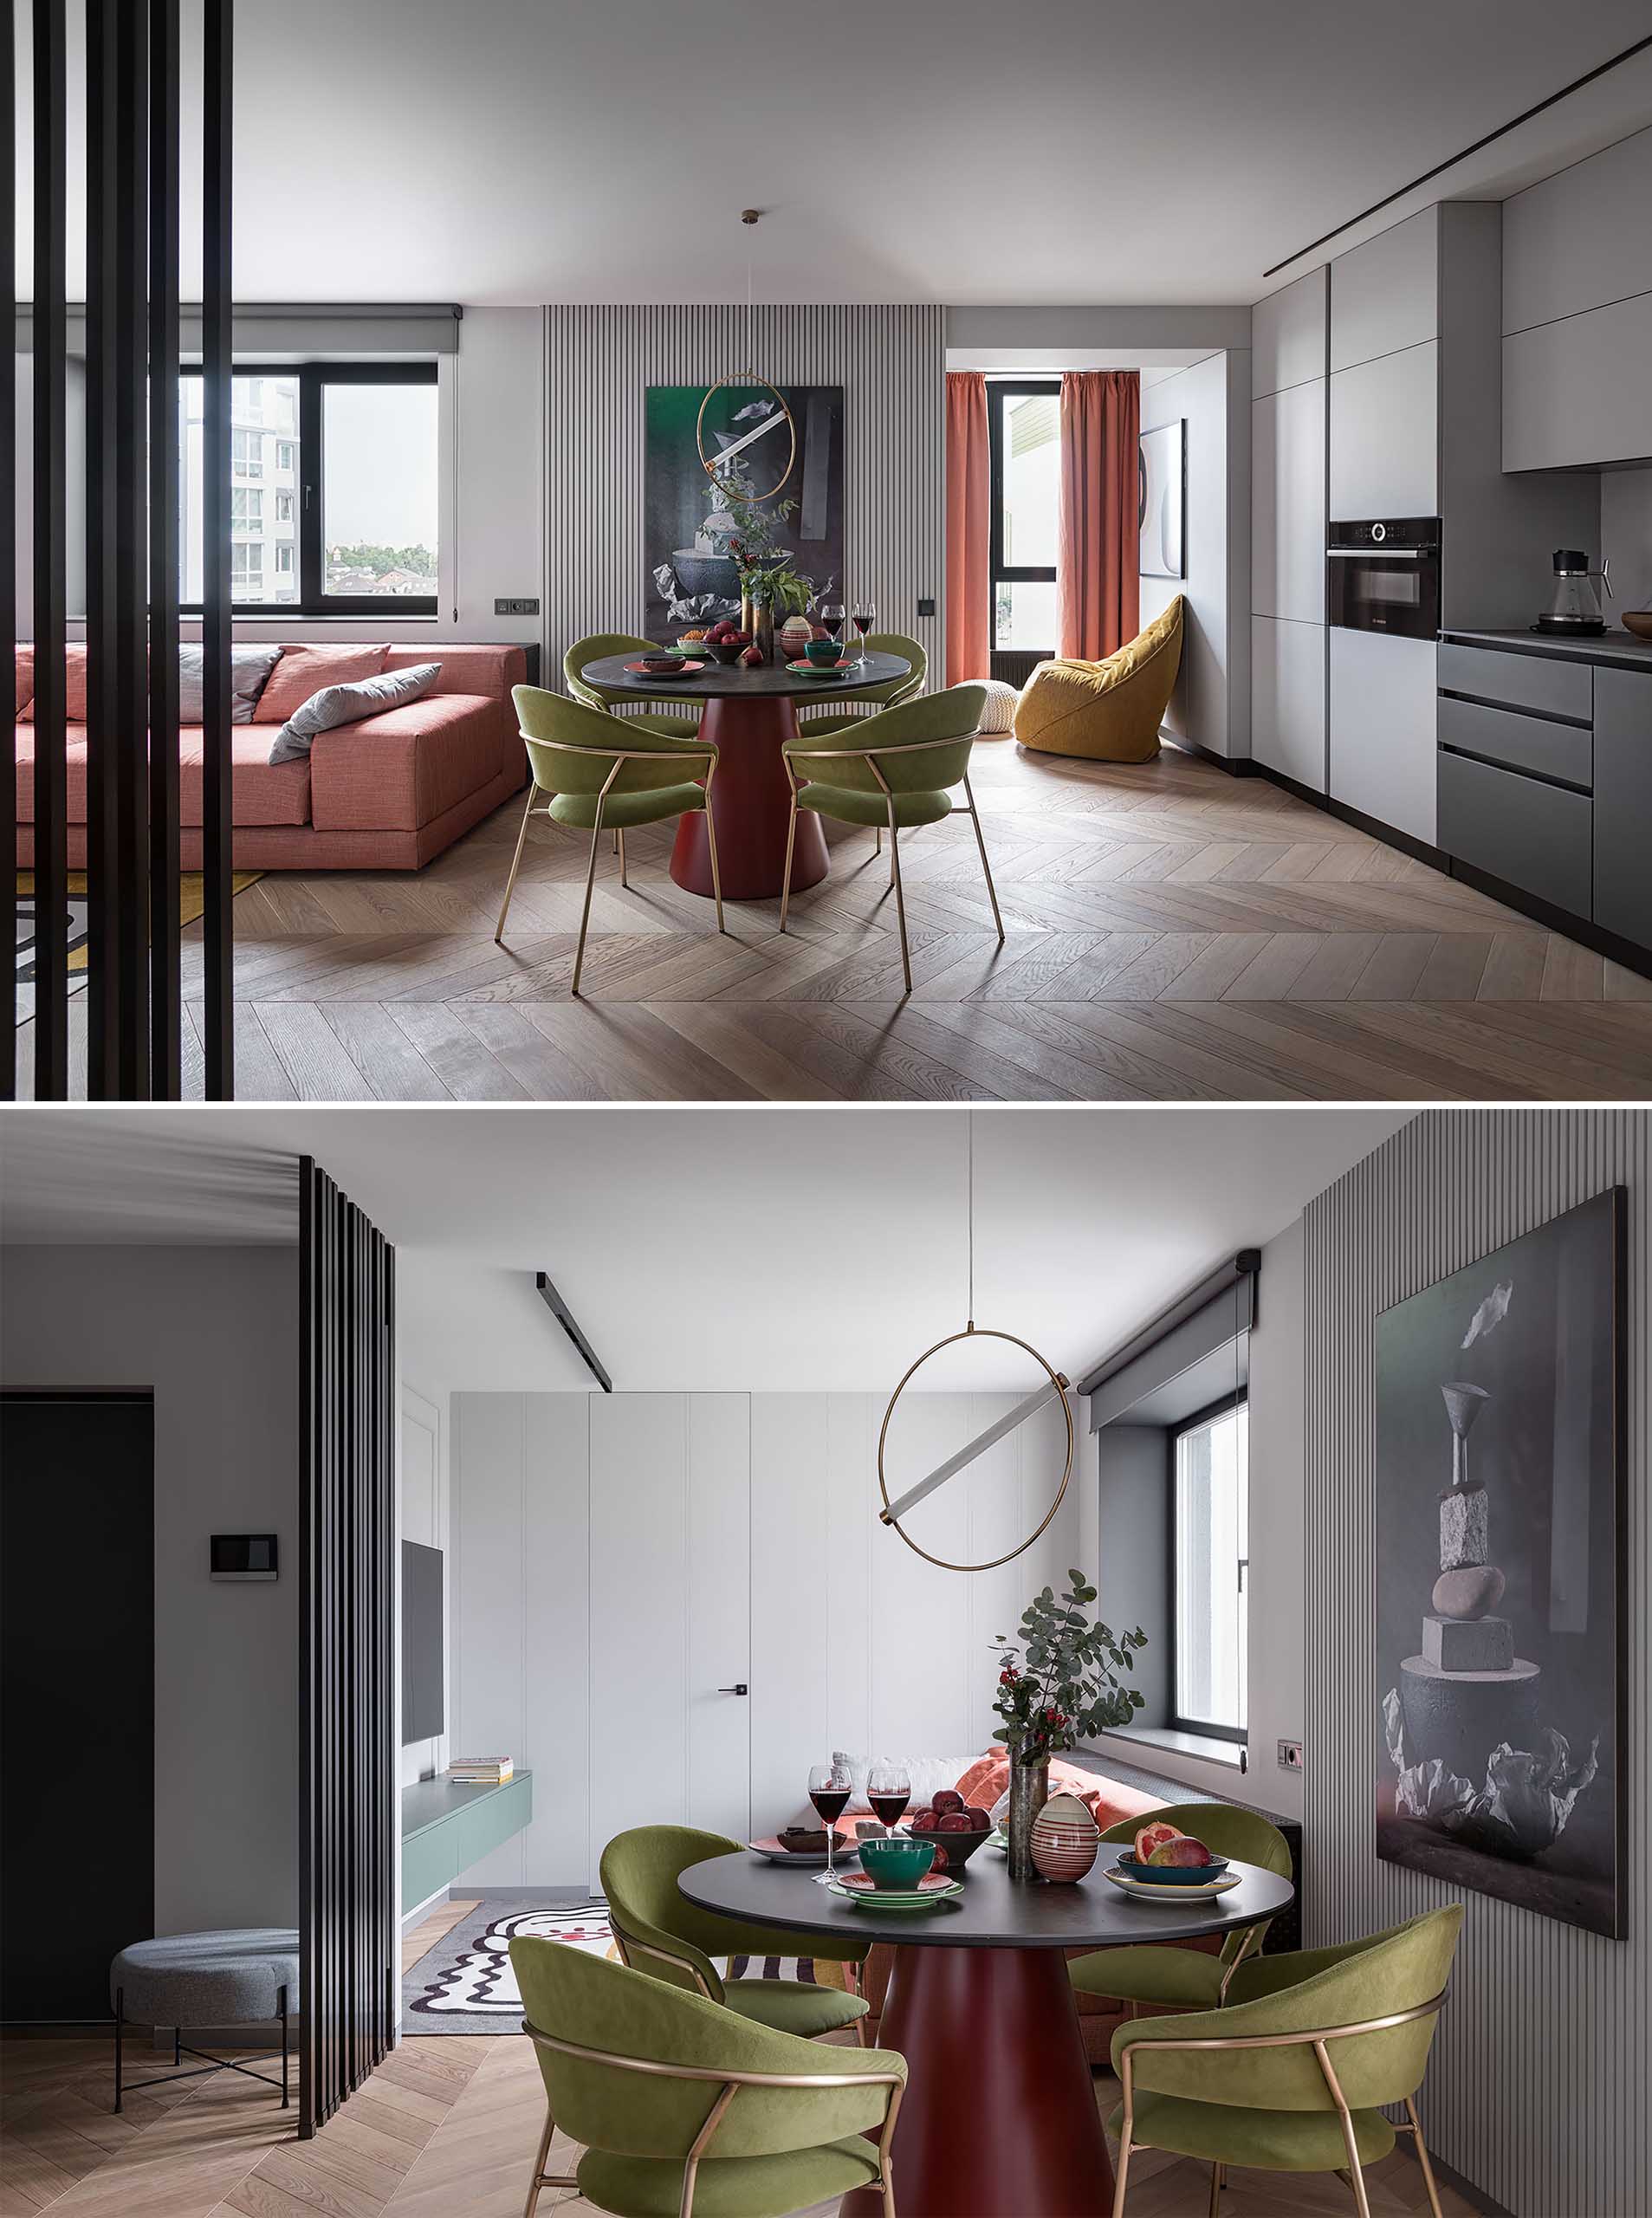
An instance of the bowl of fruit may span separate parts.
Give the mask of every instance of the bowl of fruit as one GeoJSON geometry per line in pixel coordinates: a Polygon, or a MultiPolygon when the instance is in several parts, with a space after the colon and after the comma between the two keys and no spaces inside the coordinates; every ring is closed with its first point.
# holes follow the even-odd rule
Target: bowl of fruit
{"type": "Polygon", "coordinates": [[[907,1829],[913,1838],[932,1843],[936,1850],[934,1869],[951,1874],[958,1872],[992,1832],[992,1820],[988,1811],[968,1806],[956,1789],[938,1791],[929,1803],[908,1813],[907,1829]]]}
{"type": "Polygon", "coordinates": [[[723,619],[706,630],[703,642],[705,651],[722,665],[731,665],[738,662],[744,652],[753,643],[751,635],[729,619],[723,619]]]}
{"type": "Polygon", "coordinates": [[[1114,1868],[1123,1877],[1154,1885],[1207,1885],[1228,1869],[1228,1860],[1217,1855],[1195,1836],[1185,1834],[1171,1825],[1162,1821],[1145,1825],[1136,1832],[1130,1852],[1119,1857],[1114,1868]]]}

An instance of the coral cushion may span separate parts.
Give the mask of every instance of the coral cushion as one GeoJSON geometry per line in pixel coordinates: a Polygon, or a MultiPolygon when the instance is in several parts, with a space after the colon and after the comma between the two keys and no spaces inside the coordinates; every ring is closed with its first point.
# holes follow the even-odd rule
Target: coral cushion
{"type": "Polygon", "coordinates": [[[416,648],[390,648],[383,668],[393,672],[439,658],[440,673],[429,690],[432,695],[457,694],[509,701],[511,685],[527,680],[527,657],[522,646],[468,645],[455,646],[433,643],[416,648]]]}
{"type": "MultiPolygon", "coordinates": [[[[1163,1799],[1055,1758],[1049,1764],[1049,1791],[1071,1793],[1085,1803],[1104,1828],[1163,1806],[1163,1799]]],[[[984,1754],[958,1779],[957,1788],[968,1804],[991,1809],[1008,1793],[1009,1773],[1007,1759],[1001,1751],[984,1754]]]]}
{"type": "MultiPolygon", "coordinates": [[[[87,719],[87,648],[83,643],[69,643],[66,653],[66,721],[71,724],[83,724],[87,719]]],[[[35,657],[33,647],[19,648],[18,692],[21,721],[34,721],[35,657]],[[29,670],[29,701],[23,704],[23,685],[21,657],[27,652],[29,670]]]]}
{"type": "Polygon", "coordinates": [[[386,643],[379,645],[295,645],[285,647],[259,699],[254,720],[257,723],[283,723],[314,694],[333,684],[355,682],[379,675],[385,669],[391,649],[386,643]]]}
{"type": "Polygon", "coordinates": [[[510,736],[509,710],[497,700],[450,694],[433,694],[318,735],[310,750],[312,820],[316,831],[417,830],[459,802],[500,771],[502,743],[510,736]]]}
{"type": "Polygon", "coordinates": [[[32,701],[34,690],[34,652],[32,645],[20,644],[16,648],[15,669],[16,674],[15,712],[21,717],[32,701]]]}
{"type": "MultiPolygon", "coordinates": [[[[234,823],[239,827],[305,827],[311,814],[309,765],[307,760],[271,769],[267,761],[268,738],[248,725],[232,728],[232,808],[234,823]]],[[[198,827],[203,824],[204,744],[202,728],[191,725],[179,730],[180,820],[185,827],[198,827]]],[[[67,821],[75,827],[87,821],[87,741],[83,726],[69,731],[67,752],[67,821]]],[[[18,824],[31,825],[34,820],[34,730],[27,723],[18,727],[16,743],[18,824]]]]}

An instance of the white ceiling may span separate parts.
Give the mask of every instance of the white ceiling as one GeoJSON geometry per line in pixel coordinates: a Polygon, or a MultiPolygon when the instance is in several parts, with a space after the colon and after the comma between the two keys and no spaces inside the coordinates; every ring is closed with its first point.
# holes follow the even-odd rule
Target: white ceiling
{"type": "MultiPolygon", "coordinates": [[[[236,289],[244,300],[701,301],[744,297],[747,204],[768,211],[755,245],[759,299],[1038,303],[1249,302],[1269,289],[1263,269],[1648,33],[1646,0],[1391,0],[1356,8],[1349,0],[839,0],[830,9],[778,0],[288,0],[236,10],[236,289]]],[[[1428,188],[1426,198],[1505,191],[1652,120],[1650,54],[1428,188]]],[[[26,193],[19,261],[28,269],[26,193]]]]}
{"type": "MultiPolygon", "coordinates": [[[[581,1388],[590,1381],[533,1288],[535,1269],[553,1277],[619,1386],[634,1390],[888,1391],[918,1350],[966,1320],[968,1116],[946,1109],[267,1109],[7,1112],[0,1121],[0,1230],[7,1242],[291,1239],[293,1158],[311,1151],[398,1248],[400,1330],[407,1370],[431,1391],[581,1388]]],[[[1336,1177],[1408,1120],[1405,1110],[1157,1107],[983,1110],[975,1113],[976,1320],[1015,1331],[1075,1376],[1240,1248],[1265,1242],[1336,1177]]],[[[1023,1359],[971,1350],[969,1382],[984,1387],[1031,1384],[1023,1359]]],[[[962,1369],[930,1383],[963,1385],[962,1369]]]]}

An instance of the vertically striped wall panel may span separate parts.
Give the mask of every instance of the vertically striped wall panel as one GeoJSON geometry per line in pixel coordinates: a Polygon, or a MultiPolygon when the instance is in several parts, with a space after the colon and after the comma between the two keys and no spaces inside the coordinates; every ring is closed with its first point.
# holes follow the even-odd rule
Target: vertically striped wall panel
{"type": "Polygon", "coordinates": [[[1616,1942],[1471,1891],[1452,1992],[1424,2091],[1423,2116],[1431,2146],[1485,2193],[1526,2218],[1642,2218],[1652,2207],[1652,1818],[1648,1621],[1652,1596],[1652,1527],[1649,1523],[1648,1255],[1652,1209],[1648,1113],[1615,1110],[1428,1112],[1336,1184],[1307,1210],[1307,1931],[1310,1945],[1389,1925],[1456,1897],[1433,1878],[1377,1860],[1373,1805],[1378,1693],[1375,1667],[1374,1320],[1377,1313],[1603,1190],[1622,1184],[1629,1192],[1627,1585],[1629,1940],[1616,1942]]]}
{"type": "Polygon", "coordinates": [[[944,310],[936,306],[777,306],[748,311],[735,306],[552,306],[547,309],[547,487],[545,625],[553,678],[566,645],[587,634],[641,626],[646,559],[643,532],[645,389],[652,385],[706,384],[749,368],[777,382],[841,385],[845,391],[845,594],[874,600],[881,629],[900,630],[922,641],[936,670],[943,665],[944,556],[944,310]],[[936,614],[919,618],[918,597],[933,596],[936,614]]]}

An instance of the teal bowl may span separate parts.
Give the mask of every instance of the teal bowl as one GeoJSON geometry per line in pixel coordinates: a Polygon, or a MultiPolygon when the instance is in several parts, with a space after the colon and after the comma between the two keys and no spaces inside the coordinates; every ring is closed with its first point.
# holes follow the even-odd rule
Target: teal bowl
{"type": "Polygon", "coordinates": [[[839,642],[834,639],[810,640],[805,650],[806,658],[814,667],[833,668],[842,658],[843,649],[839,642]]]}
{"type": "Polygon", "coordinates": [[[891,1836],[862,1841],[858,1849],[862,1867],[878,1890],[912,1890],[929,1872],[935,1860],[934,1844],[899,1836],[891,1836]]]}

